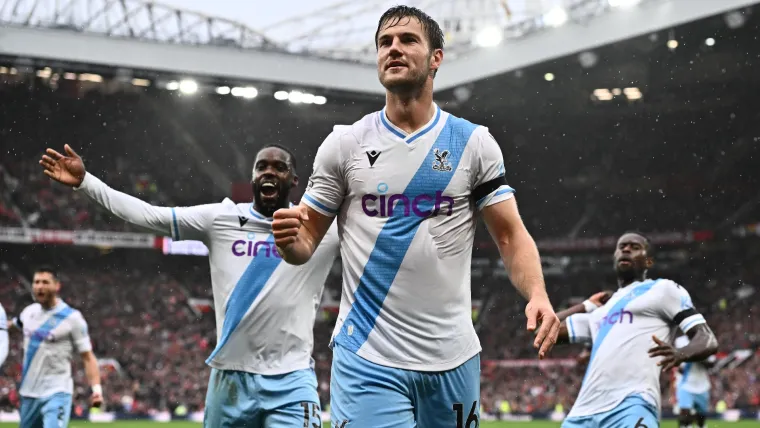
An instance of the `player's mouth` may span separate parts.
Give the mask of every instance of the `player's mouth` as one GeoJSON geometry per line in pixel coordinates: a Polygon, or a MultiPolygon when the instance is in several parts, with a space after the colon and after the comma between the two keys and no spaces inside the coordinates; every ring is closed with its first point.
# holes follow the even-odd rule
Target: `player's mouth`
{"type": "Polygon", "coordinates": [[[263,199],[268,200],[275,200],[279,195],[279,188],[276,181],[263,181],[259,187],[259,191],[263,199]]]}
{"type": "Polygon", "coordinates": [[[618,259],[617,264],[618,262],[618,266],[629,267],[633,265],[633,264],[632,260],[626,257],[627,258],[622,258],[618,259]]]}
{"type": "Polygon", "coordinates": [[[389,62],[386,67],[386,70],[399,70],[403,68],[406,68],[407,66],[404,62],[396,60],[389,62]]]}

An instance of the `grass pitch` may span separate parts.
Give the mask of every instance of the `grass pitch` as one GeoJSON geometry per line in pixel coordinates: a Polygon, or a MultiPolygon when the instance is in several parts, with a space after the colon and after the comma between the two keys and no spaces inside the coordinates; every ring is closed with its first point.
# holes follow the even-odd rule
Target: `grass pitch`
{"type": "MultiPolygon", "coordinates": [[[[119,421],[111,423],[93,423],[78,421],[73,421],[69,424],[69,428],[94,428],[98,427],[119,428],[199,428],[201,424],[190,422],[174,422],[164,423],[145,421],[119,421]]],[[[480,428],[558,428],[561,424],[553,422],[545,421],[521,422],[489,422],[483,421],[480,428]]],[[[758,427],[758,421],[752,421],[728,422],[720,421],[711,421],[708,426],[711,428],[743,428],[758,427]]],[[[677,428],[677,422],[674,420],[666,420],[661,424],[661,428],[677,428]]],[[[0,423],[0,428],[14,428],[18,426],[17,424],[7,423],[0,423]]],[[[330,428],[328,424],[324,424],[324,428],[330,428]]]]}

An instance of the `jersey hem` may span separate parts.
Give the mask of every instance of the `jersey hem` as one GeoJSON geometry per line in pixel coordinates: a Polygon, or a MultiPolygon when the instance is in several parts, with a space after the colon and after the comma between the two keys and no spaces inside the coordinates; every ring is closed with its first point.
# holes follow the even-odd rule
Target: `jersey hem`
{"type": "Polygon", "coordinates": [[[474,347],[452,360],[441,363],[409,363],[390,360],[380,356],[361,350],[354,353],[364,359],[371,362],[385,367],[422,372],[439,372],[451,370],[459,367],[477,355],[481,353],[482,348],[478,343],[478,346],[474,347]]]}
{"type": "Polygon", "coordinates": [[[658,405],[650,402],[643,396],[648,392],[644,391],[634,391],[618,400],[616,400],[613,404],[591,412],[574,412],[575,406],[574,406],[567,415],[566,418],[571,418],[588,417],[593,416],[613,410],[626,400],[626,399],[637,396],[639,397],[648,403],[659,413],[658,405]]]}
{"type": "Polygon", "coordinates": [[[38,399],[42,398],[46,398],[59,393],[63,393],[73,395],[73,387],[71,390],[67,389],[59,389],[54,388],[50,389],[46,389],[44,394],[24,393],[19,389],[19,396],[24,397],[38,399]]]}
{"type": "Polygon", "coordinates": [[[315,197],[308,194],[304,194],[301,201],[305,204],[321,214],[326,216],[333,217],[337,215],[337,209],[332,209],[327,206],[315,198],[315,197]]]}
{"type": "Polygon", "coordinates": [[[313,369],[310,361],[304,364],[299,364],[287,367],[288,368],[270,369],[263,369],[260,367],[245,365],[220,363],[213,361],[206,364],[215,369],[219,370],[240,371],[248,373],[269,376],[281,375],[307,369],[313,369]]]}

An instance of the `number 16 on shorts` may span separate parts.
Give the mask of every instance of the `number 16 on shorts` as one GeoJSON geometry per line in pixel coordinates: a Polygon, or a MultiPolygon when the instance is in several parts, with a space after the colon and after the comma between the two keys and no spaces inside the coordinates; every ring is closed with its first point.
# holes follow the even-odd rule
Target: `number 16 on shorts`
{"type": "Polygon", "coordinates": [[[467,416],[465,416],[464,411],[465,406],[461,403],[457,403],[453,404],[452,408],[455,413],[456,421],[456,428],[479,428],[479,419],[477,413],[477,409],[478,403],[474,400],[467,416]]]}

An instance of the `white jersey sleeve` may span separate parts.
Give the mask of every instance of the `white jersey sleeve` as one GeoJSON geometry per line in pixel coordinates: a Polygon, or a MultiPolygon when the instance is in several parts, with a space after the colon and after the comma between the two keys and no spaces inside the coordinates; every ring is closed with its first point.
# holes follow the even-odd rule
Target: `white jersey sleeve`
{"type": "Polygon", "coordinates": [[[71,315],[70,321],[72,325],[71,334],[72,342],[75,350],[80,354],[92,350],[91,342],[88,331],[88,326],[84,318],[81,313],[78,311],[71,315]]]}
{"type": "Polygon", "coordinates": [[[118,217],[130,223],[147,228],[163,236],[169,236],[175,241],[187,239],[205,240],[217,212],[219,204],[213,204],[175,208],[153,206],[139,199],[113,189],[93,175],[87,173],[81,185],[74,190],[81,191],[100,205],[118,217]]]}
{"type": "Polygon", "coordinates": [[[706,323],[705,318],[695,309],[690,296],[688,292],[685,288],[674,282],[669,280],[660,280],[661,286],[661,295],[658,301],[660,305],[659,310],[664,320],[676,325],[685,333],[695,326],[706,323]]]}
{"type": "Polygon", "coordinates": [[[336,215],[343,201],[347,189],[343,165],[343,158],[340,141],[350,135],[341,126],[336,126],[334,131],[327,137],[318,150],[314,162],[312,174],[308,181],[307,188],[302,200],[307,205],[321,214],[332,217],[336,215]]]}
{"type": "Polygon", "coordinates": [[[502,152],[497,142],[485,127],[478,127],[473,133],[473,142],[477,144],[476,156],[474,160],[473,171],[475,171],[472,189],[472,197],[479,210],[502,201],[512,198],[515,190],[507,184],[503,157],[502,152]]]}
{"type": "Polygon", "coordinates": [[[579,313],[570,316],[566,319],[566,323],[570,343],[589,343],[592,341],[591,324],[589,315],[585,313],[579,313]]]}
{"type": "Polygon", "coordinates": [[[7,316],[5,311],[2,305],[0,305],[0,366],[1,368],[8,355],[9,344],[7,326],[7,316]]]}

